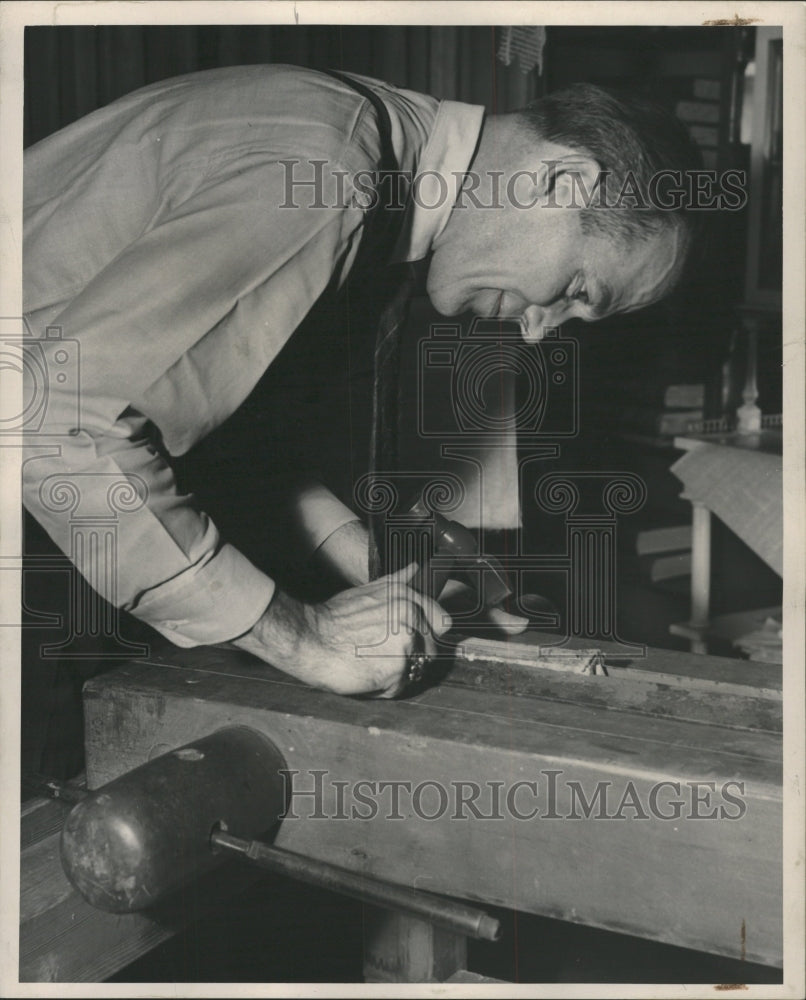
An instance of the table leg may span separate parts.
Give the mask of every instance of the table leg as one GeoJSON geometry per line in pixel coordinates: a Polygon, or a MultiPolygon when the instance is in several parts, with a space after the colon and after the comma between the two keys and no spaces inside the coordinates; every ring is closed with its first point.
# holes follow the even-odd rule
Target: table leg
{"type": "MultiPolygon", "coordinates": [[[[691,626],[704,629],[708,623],[710,608],[711,542],[711,513],[705,505],[697,501],[692,501],[692,561],[691,584],[691,626]]],[[[705,643],[700,639],[692,639],[692,652],[702,653],[706,652],[705,643]]]]}

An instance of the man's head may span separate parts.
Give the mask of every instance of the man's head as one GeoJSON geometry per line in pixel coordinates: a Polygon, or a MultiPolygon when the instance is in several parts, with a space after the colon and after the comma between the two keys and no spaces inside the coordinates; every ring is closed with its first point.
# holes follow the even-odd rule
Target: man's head
{"type": "Polygon", "coordinates": [[[436,238],[427,289],[436,308],[447,315],[469,310],[479,315],[523,318],[526,339],[538,340],[544,327],[555,326],[572,318],[591,320],[644,307],[667,295],[679,278],[693,239],[691,217],[684,211],[659,208],[665,188],[653,188],[653,179],[663,171],[689,171],[698,165],[698,153],[682,125],[672,115],[639,98],[619,96],[584,83],[552,94],[513,114],[488,118],[470,172],[479,178],[476,200],[460,197],[443,232],[436,238]]]}

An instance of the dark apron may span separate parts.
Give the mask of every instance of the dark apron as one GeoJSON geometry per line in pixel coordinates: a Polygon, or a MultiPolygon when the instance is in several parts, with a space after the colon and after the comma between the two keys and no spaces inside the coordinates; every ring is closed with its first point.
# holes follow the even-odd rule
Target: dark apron
{"type": "MultiPolygon", "coordinates": [[[[374,344],[378,319],[393,290],[397,271],[385,266],[396,243],[406,213],[379,200],[365,222],[361,244],[345,285],[339,290],[332,281],[239,409],[186,455],[171,461],[182,489],[194,493],[197,505],[211,516],[223,536],[286,589],[303,599],[318,599],[338,584],[309,571],[301,557],[299,540],[292,529],[288,499],[294,483],[305,477],[317,478],[354,511],[353,486],[369,469],[374,373],[374,344]]],[[[332,73],[371,102],[377,113],[381,147],[380,175],[399,171],[392,144],[390,117],[381,99],[362,84],[332,73]]],[[[392,186],[380,182],[380,194],[391,192],[392,186]]]]}

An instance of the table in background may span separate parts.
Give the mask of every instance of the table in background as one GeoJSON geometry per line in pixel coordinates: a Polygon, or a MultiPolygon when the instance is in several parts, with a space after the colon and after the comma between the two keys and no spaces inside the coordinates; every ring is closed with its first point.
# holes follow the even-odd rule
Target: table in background
{"type": "MultiPolygon", "coordinates": [[[[683,482],[685,489],[682,495],[692,503],[691,617],[689,622],[671,625],[670,632],[690,639],[693,652],[706,653],[706,638],[716,624],[710,620],[711,562],[711,515],[715,514],[779,575],[783,575],[782,489],[782,432],[777,429],[766,429],[754,434],[737,434],[693,435],[675,438],[675,446],[687,452],[672,466],[671,471],[683,482]]],[[[758,627],[758,612],[748,612],[748,627],[758,627]]],[[[777,609],[763,609],[765,618],[773,615],[777,609]]]]}

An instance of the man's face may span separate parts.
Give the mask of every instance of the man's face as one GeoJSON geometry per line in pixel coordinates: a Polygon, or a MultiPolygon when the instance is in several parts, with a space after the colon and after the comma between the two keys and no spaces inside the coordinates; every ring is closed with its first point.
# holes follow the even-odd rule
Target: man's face
{"type": "Polygon", "coordinates": [[[475,210],[461,209],[463,217],[455,209],[441,239],[436,243],[428,277],[428,293],[435,308],[446,316],[471,311],[479,316],[521,320],[524,339],[531,342],[541,339],[544,327],[555,327],[575,317],[590,322],[613,314],[637,310],[662,298],[671,283],[680,247],[676,228],[624,246],[620,238],[611,238],[596,231],[584,234],[581,223],[581,211],[561,208],[510,209],[488,210],[483,218],[474,220],[475,210]]]}

